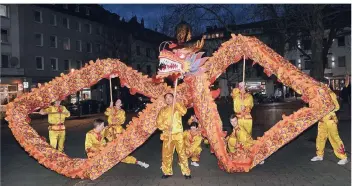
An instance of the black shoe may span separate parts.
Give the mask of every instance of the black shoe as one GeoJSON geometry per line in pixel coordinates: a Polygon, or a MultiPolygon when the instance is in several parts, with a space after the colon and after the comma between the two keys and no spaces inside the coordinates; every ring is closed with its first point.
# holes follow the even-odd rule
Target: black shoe
{"type": "Polygon", "coordinates": [[[172,176],[170,175],[162,175],[161,179],[162,177],[162,179],[166,179],[172,176]]]}
{"type": "Polygon", "coordinates": [[[193,177],[190,175],[184,175],[185,179],[191,179],[193,177]]]}

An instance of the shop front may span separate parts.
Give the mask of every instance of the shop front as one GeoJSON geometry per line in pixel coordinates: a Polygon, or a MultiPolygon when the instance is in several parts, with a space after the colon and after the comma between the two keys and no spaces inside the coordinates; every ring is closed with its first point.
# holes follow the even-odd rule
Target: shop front
{"type": "Polygon", "coordinates": [[[26,91],[24,90],[28,88],[28,82],[26,82],[24,78],[8,77],[1,77],[0,84],[0,112],[5,112],[7,104],[12,101],[18,96],[24,93],[26,91]]]}

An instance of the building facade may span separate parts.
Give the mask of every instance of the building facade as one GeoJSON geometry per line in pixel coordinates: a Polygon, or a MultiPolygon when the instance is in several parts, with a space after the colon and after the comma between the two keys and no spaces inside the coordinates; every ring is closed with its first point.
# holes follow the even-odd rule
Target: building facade
{"type": "MultiPolygon", "coordinates": [[[[1,77],[0,82],[0,99],[1,105],[3,105],[14,99],[17,96],[22,93],[23,89],[23,85],[24,71],[23,64],[21,60],[20,51],[20,41],[19,18],[19,14],[18,5],[0,5],[0,11],[1,39],[1,45],[0,49],[1,55],[1,61],[0,65],[1,70],[0,73],[1,77]]],[[[4,107],[1,107],[1,110],[4,110],[4,107]]]]}
{"type": "MultiPolygon", "coordinates": [[[[252,66],[252,60],[246,60],[245,76],[245,80],[247,89],[254,93],[258,93],[270,96],[274,94],[274,80],[269,78],[264,75],[262,67],[258,65],[252,66]]],[[[214,52],[218,50],[222,43],[225,42],[231,38],[231,33],[224,28],[211,27],[207,27],[207,31],[200,36],[194,38],[189,42],[191,43],[195,42],[200,39],[204,38],[205,42],[202,51],[205,52],[205,56],[211,57],[214,52]]],[[[239,82],[242,81],[243,75],[243,59],[237,63],[230,65],[227,69],[216,81],[221,89],[220,97],[226,97],[230,95],[232,88],[236,87],[239,82]]],[[[235,34],[240,34],[250,36],[255,36],[263,42],[272,47],[275,46],[273,41],[275,37],[275,35],[265,29],[270,28],[268,25],[268,22],[257,22],[253,23],[239,25],[236,25],[236,27],[231,27],[235,34]]]]}
{"type": "MultiPolygon", "coordinates": [[[[63,73],[67,73],[79,69],[91,60],[106,58],[117,58],[136,69],[150,76],[156,74],[157,70],[159,53],[158,48],[161,42],[170,39],[164,35],[155,31],[145,28],[143,18],[139,23],[136,16],[127,22],[121,19],[117,14],[109,12],[99,5],[56,4],[34,5],[29,4],[17,5],[4,5],[0,5],[1,25],[1,88],[2,92],[7,91],[6,95],[12,98],[23,92],[28,92],[39,83],[44,83],[49,81],[63,73]]],[[[109,104],[109,81],[105,80],[101,80],[98,84],[91,87],[87,87],[76,94],[69,97],[67,101],[73,103],[79,100],[92,99],[105,102],[105,104],[109,104]]],[[[113,94],[118,96],[120,92],[120,86],[114,86],[113,94]]]]}
{"type": "MultiPolygon", "coordinates": [[[[331,88],[336,91],[341,91],[345,83],[345,77],[351,75],[351,28],[344,28],[343,30],[337,33],[337,37],[333,40],[332,44],[328,52],[327,61],[328,62],[327,66],[324,70],[324,76],[329,82],[331,88]]],[[[310,41],[309,38],[304,40],[301,39],[297,40],[297,47],[290,47],[288,43],[286,46],[285,58],[289,60],[293,64],[303,71],[309,74],[311,70],[312,66],[311,61],[302,54],[298,48],[302,49],[307,55],[311,55],[310,41]]],[[[328,32],[326,32],[325,37],[326,39],[328,36],[328,32]]]]}

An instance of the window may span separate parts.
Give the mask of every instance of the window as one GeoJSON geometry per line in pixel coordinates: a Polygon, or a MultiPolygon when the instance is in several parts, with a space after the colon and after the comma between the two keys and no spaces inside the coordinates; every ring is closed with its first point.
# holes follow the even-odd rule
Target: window
{"type": "Polygon", "coordinates": [[[87,50],[85,50],[89,53],[92,53],[92,43],[90,43],[88,42],[86,46],[87,48],[87,50]]]}
{"type": "Polygon", "coordinates": [[[40,56],[36,56],[38,57],[35,57],[36,63],[36,69],[39,70],[44,70],[44,58],[40,56]]]}
{"type": "Polygon", "coordinates": [[[64,50],[70,50],[70,39],[68,38],[64,38],[63,41],[63,46],[64,50]]]}
{"type": "Polygon", "coordinates": [[[151,52],[150,48],[147,48],[146,51],[146,55],[147,57],[151,57],[151,52]]]}
{"type": "Polygon", "coordinates": [[[51,66],[52,71],[58,71],[58,58],[50,58],[51,66]]]}
{"type": "Polygon", "coordinates": [[[71,67],[71,63],[70,60],[64,60],[64,71],[69,71],[71,67]]]}
{"type": "Polygon", "coordinates": [[[50,21],[49,19],[50,25],[54,26],[58,26],[57,25],[56,15],[54,14],[53,13],[50,17],[50,21]]]}
{"type": "Polygon", "coordinates": [[[345,45],[345,38],[343,35],[342,37],[338,37],[338,47],[346,46],[345,45]]]}
{"type": "Polygon", "coordinates": [[[78,69],[82,68],[82,61],[80,60],[76,60],[76,68],[78,69]]]}
{"type": "Polygon", "coordinates": [[[79,40],[77,40],[76,43],[76,51],[77,51],[81,52],[82,50],[82,42],[79,40]]]}
{"type": "Polygon", "coordinates": [[[76,5],[75,10],[75,12],[79,12],[80,10],[80,9],[79,5],[76,5]]]}
{"type": "Polygon", "coordinates": [[[38,46],[43,46],[43,34],[39,33],[36,33],[35,36],[35,45],[38,46]]]}
{"type": "Polygon", "coordinates": [[[34,11],[34,18],[36,22],[41,23],[42,23],[42,15],[41,11],[34,11]]]}
{"type": "Polygon", "coordinates": [[[141,54],[140,50],[140,46],[136,46],[136,50],[138,56],[139,55],[141,54]]]}
{"type": "Polygon", "coordinates": [[[2,54],[1,57],[1,67],[4,68],[9,68],[9,55],[2,54]]]}
{"type": "Polygon", "coordinates": [[[151,66],[149,65],[147,65],[147,74],[150,75],[152,74],[151,66]]]}
{"type": "Polygon", "coordinates": [[[9,15],[9,6],[7,5],[0,5],[0,16],[7,17],[9,17],[10,13],[9,15]]]}
{"type": "MultiPolygon", "coordinates": [[[[305,70],[311,70],[312,68],[312,62],[309,60],[305,60],[305,70]]],[[[299,63],[299,67],[300,69],[300,65],[299,63]]]]}
{"type": "Polygon", "coordinates": [[[63,18],[63,26],[68,29],[70,28],[69,23],[69,19],[67,18],[63,18]]]}
{"type": "Polygon", "coordinates": [[[96,34],[98,35],[102,35],[102,27],[100,26],[99,25],[96,29],[96,34]]]}
{"type": "Polygon", "coordinates": [[[63,8],[66,9],[68,9],[68,5],[67,4],[63,4],[63,8]]]}
{"type": "Polygon", "coordinates": [[[97,42],[95,49],[96,47],[96,53],[100,53],[102,49],[102,48],[101,44],[98,44],[97,42]]]}
{"type": "Polygon", "coordinates": [[[291,64],[295,66],[296,64],[296,60],[289,60],[291,64]]]}
{"type": "Polygon", "coordinates": [[[345,56],[342,56],[338,57],[338,67],[346,67],[346,57],[345,56]]]}
{"type": "Polygon", "coordinates": [[[1,42],[4,43],[8,43],[9,42],[8,37],[8,30],[5,29],[1,29],[1,42]]]}
{"type": "Polygon", "coordinates": [[[77,21],[75,23],[75,30],[81,32],[81,23],[77,21]]]}
{"type": "Polygon", "coordinates": [[[303,49],[306,50],[311,50],[311,41],[309,40],[303,40],[303,49]]]}
{"type": "Polygon", "coordinates": [[[91,34],[91,24],[85,24],[85,29],[87,33],[91,34]]]}
{"type": "Polygon", "coordinates": [[[90,8],[88,7],[86,7],[86,15],[88,15],[89,17],[90,13],[90,8]]]}
{"type": "Polygon", "coordinates": [[[57,36],[50,36],[50,47],[53,48],[57,48],[57,36]]]}

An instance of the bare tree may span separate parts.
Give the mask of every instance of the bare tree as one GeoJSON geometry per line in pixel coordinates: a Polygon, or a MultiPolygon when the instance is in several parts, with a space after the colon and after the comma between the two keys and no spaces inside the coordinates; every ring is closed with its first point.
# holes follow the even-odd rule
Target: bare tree
{"type": "Polygon", "coordinates": [[[215,25],[227,28],[225,29],[230,32],[234,31],[228,26],[236,24],[236,10],[240,7],[233,5],[224,5],[218,4],[212,5],[208,4],[204,5],[200,4],[189,4],[185,5],[179,4],[177,5],[167,5],[163,7],[164,10],[158,25],[160,31],[170,36],[174,36],[174,28],[177,24],[183,20],[189,23],[192,27],[193,35],[198,35],[204,32],[205,26],[210,25],[215,25]],[[165,33],[164,30],[168,30],[165,33]]]}
{"type": "Polygon", "coordinates": [[[309,38],[311,47],[311,55],[307,54],[304,47],[303,49],[299,46],[296,47],[301,53],[304,56],[309,60],[311,60],[313,66],[312,71],[312,76],[319,80],[322,80],[324,75],[324,69],[327,64],[327,55],[332,43],[333,38],[335,38],[338,31],[344,27],[350,25],[350,13],[351,9],[350,6],[342,5],[329,5],[323,4],[297,5],[278,5],[267,4],[265,5],[254,5],[249,8],[253,10],[249,15],[251,20],[270,20],[274,25],[280,39],[279,40],[281,44],[278,53],[283,54],[286,42],[292,45],[297,45],[297,39],[309,38]],[[326,40],[324,40],[325,32],[328,31],[328,36],[326,40]]]}

